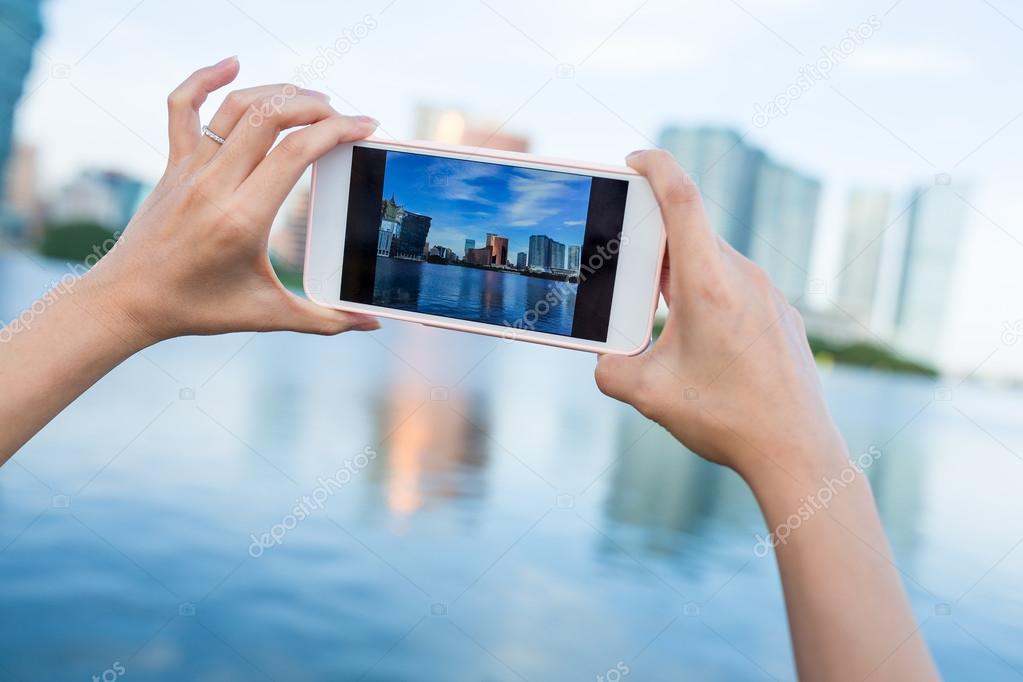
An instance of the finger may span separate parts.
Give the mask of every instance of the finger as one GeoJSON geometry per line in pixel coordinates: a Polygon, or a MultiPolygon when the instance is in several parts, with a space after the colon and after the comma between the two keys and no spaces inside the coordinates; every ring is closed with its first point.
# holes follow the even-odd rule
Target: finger
{"type": "MultiPolygon", "coordinates": [[[[274,106],[281,107],[286,100],[299,94],[319,98],[329,103],[329,96],[316,91],[299,88],[294,85],[281,83],[234,90],[228,94],[208,124],[208,129],[226,139],[230,138],[238,123],[247,116],[254,120],[267,115],[272,111],[274,106]]],[[[220,144],[205,134],[199,142],[194,154],[197,166],[207,163],[220,149],[220,144]]]]}
{"type": "Polygon", "coordinates": [[[611,355],[606,354],[599,357],[595,373],[595,378],[598,388],[606,395],[620,401],[632,404],[639,388],[639,378],[642,374],[641,369],[646,356],[633,356],[611,355]]]}
{"type": "Polygon", "coordinates": [[[715,261],[718,255],[717,236],[711,228],[701,201],[699,191],[694,182],[666,151],[660,150],[648,150],[632,153],[627,158],[628,165],[645,176],[651,185],[663,216],[667,237],[668,253],[675,255],[676,271],[683,272],[691,270],[683,265],[694,259],[715,261]]]}
{"type": "Polygon", "coordinates": [[[232,191],[244,182],[265,157],[282,130],[295,126],[313,124],[338,114],[323,98],[297,94],[282,103],[265,99],[256,104],[259,113],[255,116],[244,116],[235,127],[225,142],[209,163],[209,174],[218,185],[232,191]]]}
{"type": "Polygon", "coordinates": [[[377,120],[364,116],[351,117],[335,115],[287,135],[265,158],[242,185],[241,192],[250,194],[254,201],[263,202],[275,207],[281,204],[310,164],[339,144],[355,141],[369,136],[378,126],[377,120]]]}
{"type": "Polygon", "coordinates": [[[210,93],[233,81],[239,72],[240,66],[237,57],[233,56],[221,61],[214,65],[197,70],[168,95],[169,161],[174,163],[194,151],[200,139],[199,109],[210,93]]]}
{"type": "Polygon", "coordinates": [[[337,310],[318,305],[306,299],[294,295],[289,292],[287,301],[288,311],[280,320],[279,330],[326,335],[333,335],[348,331],[372,331],[380,328],[380,322],[373,316],[337,310]]]}

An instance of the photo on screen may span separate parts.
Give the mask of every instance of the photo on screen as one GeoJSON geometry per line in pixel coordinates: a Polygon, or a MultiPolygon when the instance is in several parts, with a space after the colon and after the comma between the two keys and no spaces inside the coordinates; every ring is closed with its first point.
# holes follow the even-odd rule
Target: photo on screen
{"type": "Polygon", "coordinates": [[[586,257],[600,237],[615,239],[620,232],[627,182],[578,174],[404,152],[355,148],[342,282],[342,298],[389,308],[560,335],[605,340],[615,266],[613,257],[601,262],[601,275],[586,266],[586,257]],[[596,199],[601,216],[594,220],[594,204],[596,199]]]}

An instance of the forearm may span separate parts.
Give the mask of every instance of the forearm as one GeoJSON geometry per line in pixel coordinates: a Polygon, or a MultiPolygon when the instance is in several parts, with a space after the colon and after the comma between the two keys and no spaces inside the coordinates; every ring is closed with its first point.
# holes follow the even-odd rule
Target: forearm
{"type": "Polygon", "coordinates": [[[936,680],[937,674],[911,610],[881,524],[868,482],[862,471],[865,461],[868,467],[880,453],[850,461],[840,438],[830,435],[821,439],[820,447],[829,451],[801,460],[814,463],[782,469],[770,464],[747,476],[763,511],[775,550],[783,586],[798,671],[802,680],[936,680]]]}
{"type": "Polygon", "coordinates": [[[0,459],[1,465],[67,405],[118,364],[147,344],[142,337],[110,302],[112,288],[96,273],[91,273],[69,285],[52,291],[43,300],[47,306],[32,317],[31,323],[8,329],[0,346],[0,459]]]}
{"type": "Polygon", "coordinates": [[[285,84],[235,90],[214,115],[211,127],[232,140],[225,154],[213,139],[201,134],[198,108],[210,93],[233,81],[239,71],[238,58],[230,57],[194,73],[169,95],[169,154],[167,170],[128,227],[123,239],[83,278],[43,297],[27,323],[0,328],[0,465],[60,411],[120,362],[153,342],[178,335],[281,330],[330,335],[350,330],[370,331],[380,326],[372,316],[322,307],[285,289],[277,277],[267,255],[267,239],[274,219],[290,190],[314,161],[340,144],[363,139],[375,130],[378,122],[366,116],[346,117],[329,106],[327,95],[285,84]],[[279,144],[275,144],[280,133],[299,126],[279,144]],[[251,110],[269,112],[256,118],[244,115],[251,110]]]}

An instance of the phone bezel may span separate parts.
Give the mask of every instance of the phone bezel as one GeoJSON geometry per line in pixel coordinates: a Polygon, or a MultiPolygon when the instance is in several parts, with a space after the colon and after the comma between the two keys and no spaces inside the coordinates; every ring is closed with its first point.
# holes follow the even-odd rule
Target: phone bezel
{"type": "Polygon", "coordinates": [[[431,326],[591,352],[632,355],[642,351],[649,345],[659,293],[660,271],[665,245],[663,222],[651,188],[645,178],[629,168],[582,164],[525,154],[430,143],[385,141],[370,138],[354,143],[340,145],[314,163],[309,209],[303,285],[307,296],[316,303],[340,310],[358,312],[431,326]],[[626,180],[630,183],[622,229],[607,341],[601,342],[513,327],[507,327],[341,300],[340,286],[351,172],[352,150],[354,146],[415,153],[626,180]]]}

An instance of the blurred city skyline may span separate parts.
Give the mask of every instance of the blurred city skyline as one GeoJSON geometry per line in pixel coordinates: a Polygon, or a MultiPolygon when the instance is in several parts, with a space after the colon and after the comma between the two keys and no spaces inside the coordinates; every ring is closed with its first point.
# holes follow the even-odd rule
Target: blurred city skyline
{"type": "MultiPolygon", "coordinates": [[[[58,2],[43,5],[45,31],[16,117],[15,140],[35,146],[43,195],[51,195],[86,168],[115,168],[151,181],[160,175],[166,150],[164,100],[168,91],[193,69],[236,51],[243,71],[235,87],[305,79],[302,85],[326,91],[340,110],[371,114],[382,121],[380,137],[413,138],[418,105],[449,107],[497,120],[501,132],[528,135],[531,152],[614,164],[634,148],[655,146],[665,128],[709,125],[733,130],[749,145],[822,184],[809,280],[825,282],[824,290],[807,292],[810,309],[823,310],[837,297],[850,239],[850,192],[888,194],[891,210],[903,210],[912,191],[946,184],[971,186],[963,205],[963,234],[950,284],[947,319],[934,343],[941,366],[964,375],[1020,376],[1020,350],[1002,339],[1002,331],[1022,317],[1015,294],[1023,288],[1018,262],[1023,248],[1018,226],[1023,204],[1016,196],[1010,152],[1023,138],[1019,119],[1023,95],[1004,85],[1020,51],[1020,18],[1000,2],[943,8],[942,16],[916,1],[832,4],[826,13],[808,11],[808,3],[791,0],[705,6],[648,2],[607,8],[573,3],[462,3],[448,13],[459,21],[443,24],[430,8],[400,1],[327,7],[297,2],[286,7],[256,2],[177,4],[117,2],[89,8],[58,2]],[[421,29],[430,25],[429,50],[422,50],[421,29]],[[765,116],[768,104],[786,103],[765,116]]],[[[213,95],[202,113],[207,121],[226,92],[213,95]]]]}

